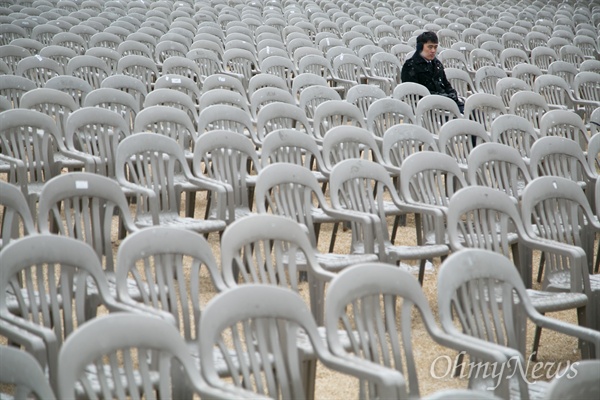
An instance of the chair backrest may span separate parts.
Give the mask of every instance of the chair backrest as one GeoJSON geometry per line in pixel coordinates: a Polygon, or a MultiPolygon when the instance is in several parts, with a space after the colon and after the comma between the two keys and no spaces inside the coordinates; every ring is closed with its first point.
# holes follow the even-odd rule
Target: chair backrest
{"type": "Polygon", "coordinates": [[[318,140],[322,140],[328,130],[336,126],[343,125],[349,125],[361,127],[364,127],[364,118],[362,113],[358,107],[344,100],[328,100],[318,105],[314,112],[313,122],[313,133],[318,140]]]}
{"type": "Polygon", "coordinates": [[[387,97],[381,99],[375,100],[370,106],[367,111],[366,117],[367,125],[367,129],[373,133],[379,142],[383,139],[384,133],[393,126],[400,124],[415,124],[415,117],[411,107],[407,104],[397,99],[387,97]]]}
{"type": "Polygon", "coordinates": [[[496,83],[502,78],[508,77],[507,76],[506,72],[500,68],[496,66],[482,66],[476,71],[474,81],[475,86],[478,92],[482,92],[487,93],[494,94],[496,89],[496,83]]]}
{"type": "MultiPolygon", "coordinates": [[[[591,170],[579,143],[571,139],[558,136],[550,136],[540,138],[531,146],[530,171],[533,178],[540,176],[558,176],[574,180],[576,182],[591,182],[598,174],[591,170]]],[[[588,192],[592,189],[589,187],[588,192]]]]}
{"type": "Polygon", "coordinates": [[[250,192],[248,180],[252,175],[257,175],[262,167],[254,143],[247,137],[240,133],[221,130],[213,130],[200,135],[195,143],[193,159],[193,171],[196,176],[205,176],[231,185],[233,192],[232,200],[236,207],[248,208],[251,200],[249,196],[250,192]]]}
{"type": "Polygon", "coordinates": [[[29,396],[34,395],[40,399],[54,400],[56,397],[39,363],[35,358],[25,351],[4,345],[0,346],[0,357],[3,361],[3,365],[0,369],[0,381],[6,389],[13,389],[17,397],[29,398],[29,396]]]}
{"type": "Polygon", "coordinates": [[[404,123],[393,126],[386,130],[383,137],[381,153],[385,164],[389,166],[400,167],[405,158],[416,152],[423,151],[438,151],[437,141],[433,134],[424,128],[417,125],[404,123]]]}
{"type": "Polygon", "coordinates": [[[299,102],[300,107],[304,110],[309,120],[313,120],[317,106],[323,102],[329,100],[341,100],[340,94],[334,89],[328,86],[313,85],[306,88],[300,93],[299,102]]]}
{"type": "Polygon", "coordinates": [[[55,388],[59,367],[57,358],[59,350],[67,337],[88,319],[86,303],[93,300],[89,297],[94,293],[96,301],[113,311],[119,308],[110,293],[107,281],[95,252],[89,245],[75,239],[49,234],[32,235],[13,241],[0,252],[3,266],[0,273],[0,313],[4,321],[12,320],[14,324],[29,323],[30,332],[45,342],[44,361],[48,367],[51,386],[55,388]],[[46,301],[31,301],[42,298],[46,301]],[[9,306],[9,301],[16,303],[9,306]]]}
{"type": "Polygon", "coordinates": [[[481,144],[475,147],[468,156],[468,180],[471,185],[487,186],[505,192],[516,199],[518,199],[526,184],[532,180],[528,167],[517,149],[501,143],[492,142],[481,144]]]}
{"type": "Polygon", "coordinates": [[[118,226],[113,220],[118,212],[120,222],[126,231],[130,233],[137,230],[133,222],[126,198],[121,188],[114,180],[98,174],[81,172],[60,175],[50,180],[51,184],[45,185],[40,196],[38,226],[41,233],[46,234],[53,233],[83,241],[92,247],[105,270],[114,273],[115,269],[114,241],[118,235],[118,226]]]}
{"type": "Polygon", "coordinates": [[[455,119],[463,119],[457,104],[451,99],[444,96],[432,94],[423,98],[418,102],[415,115],[417,124],[427,129],[438,136],[441,127],[449,121],[455,119]]]}
{"type": "MultiPolygon", "coordinates": [[[[584,256],[593,252],[585,242],[585,234],[590,223],[594,223],[594,215],[584,192],[577,182],[558,176],[541,176],[533,179],[524,189],[521,204],[521,213],[527,234],[533,238],[539,237],[548,240],[579,247],[580,254],[584,256]],[[560,212],[561,218],[555,218],[560,212]]],[[[542,284],[542,288],[555,287],[576,292],[590,293],[590,285],[588,267],[584,262],[570,259],[563,254],[562,255],[546,252],[546,262],[542,284]],[[570,271],[565,282],[565,271],[570,271]]]]}
{"type": "Polygon", "coordinates": [[[429,152],[417,152],[407,157],[402,164],[400,174],[400,186],[399,191],[403,199],[409,203],[427,204],[439,207],[447,207],[449,200],[456,191],[468,185],[463,173],[460,168],[456,160],[452,157],[443,153],[429,152]]]}
{"type": "Polygon", "coordinates": [[[52,117],[56,123],[58,132],[63,136],[66,128],[66,122],[69,115],[80,107],[69,94],[56,89],[44,88],[36,88],[23,94],[20,104],[20,108],[32,109],[48,115],[52,117]]]}
{"type": "MultiPolygon", "coordinates": [[[[406,378],[408,385],[408,391],[411,396],[419,396],[419,380],[417,375],[416,358],[410,337],[413,330],[410,321],[416,317],[413,311],[418,311],[418,317],[423,323],[428,333],[434,337],[437,328],[433,314],[421,288],[414,276],[393,265],[381,263],[365,263],[344,269],[331,283],[327,289],[326,318],[325,324],[329,346],[335,354],[349,354],[401,372],[406,378]],[[339,328],[352,337],[349,347],[342,343],[338,333],[339,328]]],[[[374,389],[363,382],[359,385],[361,397],[365,396],[365,392],[374,389]]]]}
{"type": "Polygon", "coordinates": [[[339,162],[349,158],[360,159],[371,159],[377,162],[382,162],[382,156],[374,136],[371,132],[364,128],[352,126],[339,125],[328,130],[323,140],[322,151],[324,163],[327,170],[330,170],[339,162]]]}
{"type": "Polygon", "coordinates": [[[504,106],[508,109],[510,104],[510,99],[516,92],[521,91],[532,91],[532,87],[528,83],[521,79],[512,76],[508,77],[508,76],[500,79],[496,82],[494,94],[500,98],[503,102],[504,106]]]}
{"type": "Polygon", "coordinates": [[[530,158],[531,146],[540,135],[535,130],[532,123],[523,117],[511,114],[506,114],[497,118],[492,124],[491,131],[491,141],[508,145],[517,149],[523,158],[530,158]]]}
{"type": "Polygon", "coordinates": [[[142,108],[145,97],[149,91],[147,86],[139,79],[133,76],[123,74],[120,72],[117,74],[113,74],[102,81],[101,86],[102,87],[112,88],[121,90],[131,94],[138,100],[140,109],[142,108]]]}
{"type": "Polygon", "coordinates": [[[489,135],[486,131],[484,125],[472,120],[455,119],[447,122],[439,128],[439,136],[438,143],[440,151],[451,156],[464,168],[467,166],[467,158],[472,150],[479,145],[490,141],[489,135]]]}
{"type": "Polygon", "coordinates": [[[248,138],[252,138],[255,133],[255,129],[252,122],[250,115],[242,109],[235,106],[220,104],[215,104],[200,111],[198,119],[198,138],[210,131],[217,130],[225,130],[242,134],[248,138]]]}
{"type": "Polygon", "coordinates": [[[416,108],[419,101],[424,97],[430,94],[429,90],[424,86],[414,82],[404,82],[397,85],[394,89],[392,96],[394,98],[402,101],[410,105],[414,114],[416,114],[416,108]]]}
{"type": "Polygon", "coordinates": [[[135,118],[140,109],[139,101],[131,94],[121,90],[106,87],[93,90],[89,92],[84,101],[82,107],[96,107],[105,108],[116,112],[122,116],[129,127],[130,132],[132,130],[135,118]]]}
{"type": "Polygon", "coordinates": [[[470,120],[477,122],[482,125],[487,132],[491,132],[492,123],[500,116],[506,114],[506,106],[498,96],[487,93],[475,93],[465,99],[464,110],[464,116],[470,120]]]}
{"type": "Polygon", "coordinates": [[[318,181],[310,169],[300,165],[282,162],[266,166],[258,176],[255,189],[255,199],[258,213],[270,213],[284,216],[304,225],[309,234],[312,245],[316,248],[317,244],[317,234],[314,223],[314,209],[327,203],[318,181]],[[317,207],[314,202],[316,198],[317,207]]]}
{"type": "Polygon", "coordinates": [[[90,55],[80,55],[71,59],[68,63],[65,70],[65,74],[78,77],[88,82],[93,89],[100,88],[102,80],[111,75],[111,71],[107,64],[101,59],[90,55]]]}
{"type": "Polygon", "coordinates": [[[38,56],[31,56],[24,58],[18,62],[15,72],[16,75],[25,77],[36,83],[37,87],[43,87],[48,80],[57,76],[63,75],[64,71],[62,66],[56,61],[36,55],[38,56]]]}
{"type": "Polygon", "coordinates": [[[44,87],[60,90],[67,93],[82,107],[87,94],[93,90],[91,85],[82,79],[72,76],[61,75],[50,79],[46,83],[44,87]]]}
{"type": "Polygon", "coordinates": [[[549,109],[548,105],[544,97],[541,95],[532,91],[517,91],[511,98],[509,104],[509,113],[521,116],[532,122],[535,129],[539,130],[541,118],[549,109]]]}
{"type": "Polygon", "coordinates": [[[188,391],[209,395],[210,390],[202,379],[186,345],[173,325],[154,316],[134,313],[116,313],[92,321],[78,329],[65,343],[59,355],[60,370],[57,390],[58,398],[75,398],[78,394],[85,397],[98,397],[124,399],[131,393],[136,393],[145,398],[154,399],[158,397],[182,397],[188,391]],[[112,338],[98,342],[98,337],[112,338]],[[89,371],[103,371],[103,373],[89,373],[89,371]],[[121,365],[117,365],[117,360],[122,361],[121,365]]]}
{"type": "Polygon", "coordinates": [[[138,305],[140,304],[172,314],[181,335],[187,342],[196,340],[199,320],[204,303],[201,299],[202,292],[206,290],[222,291],[226,289],[221,276],[216,259],[206,239],[198,233],[174,227],[156,226],[140,230],[128,236],[121,244],[118,251],[116,276],[118,299],[126,304],[138,305]],[[132,296],[132,291],[141,294],[137,296],[132,296]],[[206,271],[209,277],[203,276],[206,271]]]}
{"type": "Polygon", "coordinates": [[[588,148],[589,138],[585,124],[581,117],[576,113],[565,110],[550,110],[541,117],[540,124],[540,136],[558,136],[567,138],[579,143],[583,151],[588,148]]]}
{"type": "Polygon", "coordinates": [[[578,398],[592,398],[600,396],[600,384],[597,379],[597,373],[600,368],[600,361],[596,360],[583,360],[578,362],[571,364],[565,373],[554,378],[547,389],[546,395],[549,400],[574,400],[578,398]]]}
{"type": "Polygon", "coordinates": [[[18,108],[20,104],[20,100],[23,95],[27,92],[36,88],[36,83],[29,79],[24,77],[13,75],[3,75],[0,81],[0,95],[4,96],[8,99],[12,106],[12,108],[18,108]]]}
{"type": "Polygon", "coordinates": [[[290,218],[279,215],[263,214],[254,214],[238,219],[231,223],[223,233],[221,248],[221,267],[225,283],[230,287],[246,284],[254,284],[259,283],[278,286],[299,292],[299,285],[298,272],[307,271],[310,279],[321,282],[310,287],[309,296],[312,314],[318,323],[322,325],[324,300],[322,291],[317,287],[322,285],[324,280],[331,280],[335,274],[323,270],[315,257],[315,251],[312,245],[308,234],[303,226],[290,218]]]}
{"type": "Polygon", "coordinates": [[[294,104],[274,102],[264,105],[257,114],[255,144],[260,147],[266,136],[279,129],[294,129],[307,134],[313,137],[312,129],[312,125],[309,121],[303,109],[294,104]]]}

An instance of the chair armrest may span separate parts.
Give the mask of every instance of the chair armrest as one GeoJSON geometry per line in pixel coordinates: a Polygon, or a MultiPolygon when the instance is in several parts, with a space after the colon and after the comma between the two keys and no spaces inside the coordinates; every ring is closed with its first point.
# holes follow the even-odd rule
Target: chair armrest
{"type": "Polygon", "coordinates": [[[231,185],[225,182],[223,182],[204,176],[200,177],[188,176],[189,182],[199,187],[198,188],[216,192],[224,196],[226,200],[225,205],[223,202],[219,202],[218,219],[227,220],[227,215],[230,217],[228,222],[232,222],[235,218],[235,206],[233,198],[233,189],[231,185]]]}
{"type": "Polygon", "coordinates": [[[27,175],[25,163],[21,160],[1,154],[0,155],[0,160],[9,165],[9,169],[6,173],[8,174],[8,182],[16,184],[21,187],[21,189],[24,194],[27,193],[27,175]]]}
{"type": "Polygon", "coordinates": [[[446,231],[445,223],[447,212],[447,207],[429,205],[412,203],[399,202],[394,195],[394,204],[401,210],[407,213],[410,213],[426,215],[432,218],[434,226],[435,242],[439,244],[443,244],[446,242],[445,237],[445,229],[446,231]]]}
{"type": "Polygon", "coordinates": [[[94,173],[96,172],[96,166],[105,163],[99,157],[72,149],[65,148],[60,150],[60,153],[68,157],[73,159],[84,163],[84,167],[87,172],[94,173]]]}
{"type": "Polygon", "coordinates": [[[111,313],[116,312],[125,312],[134,313],[151,314],[166,321],[176,327],[176,322],[175,318],[171,313],[128,299],[115,300],[113,299],[105,299],[106,307],[111,313]]]}
{"type": "MultiPolygon", "coordinates": [[[[430,333],[433,338],[439,343],[447,347],[467,354],[478,359],[495,364],[490,375],[495,379],[495,387],[493,387],[496,395],[502,398],[509,398],[509,383],[508,379],[516,375],[519,380],[520,390],[526,390],[526,384],[516,370],[524,367],[525,360],[520,352],[512,348],[506,347],[471,336],[465,334],[459,331],[453,326],[449,327],[444,327],[444,331],[439,330],[434,328],[430,333]],[[521,365],[511,364],[512,361],[521,365]]],[[[488,371],[484,370],[484,378],[488,371]]]]}
{"type": "Polygon", "coordinates": [[[46,351],[46,347],[43,340],[39,337],[24,329],[7,321],[3,321],[0,325],[0,337],[7,338],[8,342],[17,344],[24,347],[27,352],[34,356],[42,368],[45,368],[47,363],[46,351]]]}

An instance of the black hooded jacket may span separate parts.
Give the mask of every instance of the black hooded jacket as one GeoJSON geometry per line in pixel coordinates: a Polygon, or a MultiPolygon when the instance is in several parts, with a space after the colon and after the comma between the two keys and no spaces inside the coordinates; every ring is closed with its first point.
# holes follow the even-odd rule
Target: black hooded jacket
{"type": "Polygon", "coordinates": [[[445,74],[443,64],[435,57],[430,63],[422,57],[417,50],[414,55],[405,62],[402,68],[401,75],[402,82],[415,82],[427,87],[431,94],[443,95],[452,99],[461,107],[463,104],[458,97],[456,90],[452,87],[445,74]]]}

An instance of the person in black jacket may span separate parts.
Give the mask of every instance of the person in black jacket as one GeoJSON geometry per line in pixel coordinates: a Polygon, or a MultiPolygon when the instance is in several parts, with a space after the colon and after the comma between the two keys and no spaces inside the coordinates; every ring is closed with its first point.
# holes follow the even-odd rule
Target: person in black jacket
{"type": "Polygon", "coordinates": [[[447,79],[445,74],[443,65],[436,57],[438,45],[438,37],[434,32],[428,31],[419,35],[417,38],[416,50],[412,57],[408,59],[402,67],[401,76],[402,82],[413,82],[418,83],[428,88],[431,94],[443,95],[450,98],[456,102],[461,113],[463,113],[464,103],[459,99],[456,91],[447,79]]]}

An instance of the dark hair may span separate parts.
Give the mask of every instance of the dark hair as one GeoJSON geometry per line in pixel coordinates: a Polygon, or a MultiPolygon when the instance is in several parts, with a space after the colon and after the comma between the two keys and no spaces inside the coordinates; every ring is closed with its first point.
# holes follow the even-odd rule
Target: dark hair
{"type": "Polygon", "coordinates": [[[416,41],[417,44],[416,49],[416,53],[420,53],[423,49],[425,43],[430,42],[438,44],[438,38],[435,32],[430,31],[426,31],[417,36],[416,41]]]}

